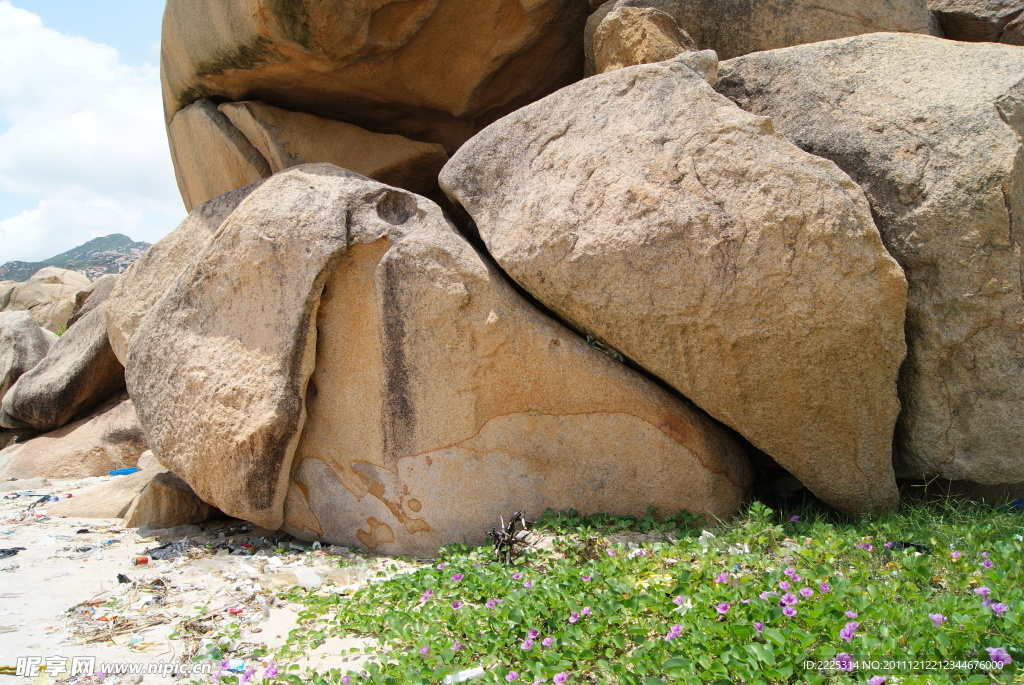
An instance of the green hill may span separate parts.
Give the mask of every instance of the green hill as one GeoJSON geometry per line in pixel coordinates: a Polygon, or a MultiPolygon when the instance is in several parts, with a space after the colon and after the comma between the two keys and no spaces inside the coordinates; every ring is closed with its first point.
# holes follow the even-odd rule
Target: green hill
{"type": "Polygon", "coordinates": [[[0,266],[0,280],[25,281],[39,270],[47,266],[54,266],[83,273],[91,279],[110,273],[121,273],[151,245],[149,243],[132,241],[129,237],[122,234],[112,234],[91,240],[77,247],[40,262],[10,261],[0,266]]]}

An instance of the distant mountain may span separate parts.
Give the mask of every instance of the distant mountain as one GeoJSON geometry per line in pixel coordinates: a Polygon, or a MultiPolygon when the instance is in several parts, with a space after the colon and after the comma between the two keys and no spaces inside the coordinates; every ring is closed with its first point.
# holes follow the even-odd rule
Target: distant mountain
{"type": "Polygon", "coordinates": [[[10,261],[0,266],[0,280],[25,281],[35,273],[46,266],[54,266],[79,272],[94,280],[104,274],[121,273],[149,247],[150,243],[133,241],[123,234],[112,234],[107,236],[93,239],[75,248],[40,262],[10,261]]]}

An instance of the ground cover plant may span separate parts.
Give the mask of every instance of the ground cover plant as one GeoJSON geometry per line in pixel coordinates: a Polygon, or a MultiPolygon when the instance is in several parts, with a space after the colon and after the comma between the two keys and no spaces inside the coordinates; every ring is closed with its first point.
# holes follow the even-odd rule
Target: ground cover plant
{"type": "Polygon", "coordinates": [[[875,520],[847,521],[812,507],[779,513],[756,501],[734,522],[706,527],[684,513],[667,521],[548,512],[534,525],[540,543],[508,565],[498,563],[490,548],[451,547],[420,569],[377,581],[350,596],[294,589],[289,597],[304,602],[303,624],[274,658],[276,666],[244,676],[223,671],[213,677],[225,683],[260,679],[299,683],[442,683],[591,683],[861,683],[1024,682],[1019,666],[1024,660],[1024,513],[1010,508],[950,502],[906,504],[900,512],[875,520]],[[350,634],[376,636],[375,661],[354,672],[300,673],[282,665],[331,636],[350,634]]]}

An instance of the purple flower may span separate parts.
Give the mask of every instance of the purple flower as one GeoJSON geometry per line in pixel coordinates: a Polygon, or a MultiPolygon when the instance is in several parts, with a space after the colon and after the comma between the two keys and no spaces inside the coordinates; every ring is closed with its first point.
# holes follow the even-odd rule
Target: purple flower
{"type": "Polygon", "coordinates": [[[1001,666],[1007,665],[1014,662],[1005,649],[1000,647],[990,647],[985,649],[989,654],[989,660],[998,664],[1001,666]]]}
{"type": "Polygon", "coordinates": [[[794,515],[788,520],[791,522],[796,522],[800,520],[800,516],[798,515],[794,515]]]}
{"type": "Polygon", "coordinates": [[[853,611],[846,611],[845,614],[848,618],[853,619],[859,618],[858,617],[858,613],[853,611]]]}
{"type": "Polygon", "coordinates": [[[505,680],[509,682],[517,681],[519,674],[515,671],[511,671],[506,675],[505,680]]]}
{"type": "Polygon", "coordinates": [[[542,641],[542,645],[545,647],[550,647],[553,643],[553,639],[552,637],[548,637],[543,640],[542,641]]]}
{"type": "Polygon", "coordinates": [[[869,552],[873,550],[873,545],[869,542],[863,542],[855,545],[858,548],[863,549],[869,552]]]}
{"type": "Polygon", "coordinates": [[[528,589],[532,588],[533,584],[532,580],[527,580],[523,583],[523,587],[528,589]]]}
{"type": "Polygon", "coordinates": [[[451,648],[454,651],[459,651],[461,650],[463,646],[460,642],[456,640],[453,644],[451,648]]]}
{"type": "Polygon", "coordinates": [[[461,573],[457,573],[452,575],[452,580],[456,582],[457,582],[461,581],[464,577],[465,576],[461,573]]]}
{"type": "Polygon", "coordinates": [[[749,599],[744,598],[744,599],[739,600],[744,604],[748,604],[752,601],[749,599]]]}
{"type": "Polygon", "coordinates": [[[783,590],[787,590],[788,591],[791,587],[790,583],[787,581],[780,581],[778,584],[779,588],[783,590]]]}
{"type": "Polygon", "coordinates": [[[986,569],[990,569],[994,567],[994,563],[989,559],[986,558],[982,563],[982,566],[986,568],[986,569]]]}
{"type": "Polygon", "coordinates": [[[419,651],[420,654],[424,656],[428,656],[429,652],[429,647],[427,646],[423,646],[419,651]]]}
{"type": "Polygon", "coordinates": [[[485,608],[492,609],[503,600],[497,599],[490,599],[485,604],[485,608]]]}
{"type": "Polygon", "coordinates": [[[579,613],[574,611],[570,613],[569,622],[573,624],[577,622],[579,619],[579,613]]]}
{"type": "Polygon", "coordinates": [[[828,583],[822,581],[819,585],[820,590],[822,593],[826,593],[830,591],[831,589],[828,583]]]}
{"type": "Polygon", "coordinates": [[[954,550],[950,553],[953,561],[958,561],[962,555],[961,551],[954,550]]]}
{"type": "Polygon", "coordinates": [[[530,629],[528,633],[528,637],[531,639],[535,639],[539,636],[539,632],[537,629],[533,628],[531,629],[530,629]]]}
{"type": "Polygon", "coordinates": [[[676,624],[671,626],[669,631],[663,639],[666,641],[670,641],[678,637],[682,634],[683,630],[682,626],[680,624],[676,624]]]}
{"type": "Polygon", "coordinates": [[[836,656],[836,662],[838,670],[842,671],[851,672],[854,670],[855,666],[852,655],[848,653],[838,653],[836,656]]]}
{"type": "Polygon", "coordinates": [[[797,572],[795,568],[791,567],[788,567],[784,569],[783,573],[787,576],[791,578],[792,578],[797,575],[797,572]]]}
{"type": "Polygon", "coordinates": [[[581,577],[583,581],[589,581],[592,579],[592,575],[583,575],[581,577]]]}
{"type": "Polygon", "coordinates": [[[783,607],[783,614],[788,617],[792,617],[796,615],[797,611],[795,607],[789,606],[783,607]]]}
{"type": "Polygon", "coordinates": [[[982,551],[980,554],[981,557],[988,558],[989,556],[989,552],[987,551],[982,551]]]}
{"type": "Polygon", "coordinates": [[[522,650],[530,650],[535,642],[531,639],[527,639],[522,642],[520,646],[522,650]]]}
{"type": "Polygon", "coordinates": [[[271,661],[265,669],[262,678],[271,678],[279,675],[280,671],[278,667],[271,661]]]}
{"type": "Polygon", "coordinates": [[[677,605],[682,605],[686,603],[687,599],[685,596],[679,595],[681,596],[677,596],[673,599],[673,603],[677,605]]]}
{"type": "Polygon", "coordinates": [[[607,555],[612,557],[616,556],[616,553],[614,549],[608,549],[607,551],[607,555]]]}
{"type": "Polygon", "coordinates": [[[251,667],[243,673],[240,683],[249,683],[256,671],[256,667],[251,667]]]}
{"type": "Polygon", "coordinates": [[[351,681],[351,676],[347,676],[342,677],[340,682],[344,685],[348,685],[351,681]]]}
{"type": "Polygon", "coordinates": [[[589,606],[585,607],[581,610],[581,614],[585,616],[591,616],[592,614],[591,608],[589,606]]]}
{"type": "Polygon", "coordinates": [[[856,634],[856,632],[859,626],[859,622],[849,622],[840,630],[839,635],[840,638],[848,642],[852,641],[856,634]]]}
{"type": "Polygon", "coordinates": [[[516,572],[512,574],[512,578],[517,581],[521,579],[522,577],[522,573],[520,572],[516,572]]]}
{"type": "Polygon", "coordinates": [[[564,685],[564,684],[568,678],[568,674],[565,672],[560,672],[553,677],[553,682],[557,685],[564,685]]]}
{"type": "Polygon", "coordinates": [[[762,633],[765,626],[766,625],[762,622],[756,622],[755,621],[754,626],[758,634],[762,633]]]}
{"type": "Polygon", "coordinates": [[[974,590],[975,594],[981,595],[983,599],[987,599],[991,591],[987,586],[980,586],[974,590]]]}
{"type": "Polygon", "coordinates": [[[940,613],[929,613],[928,616],[934,623],[936,628],[938,628],[942,622],[946,620],[946,617],[940,613]]]}
{"type": "Polygon", "coordinates": [[[873,676],[867,680],[868,685],[884,685],[886,682],[886,677],[880,676],[873,676]]]}
{"type": "Polygon", "coordinates": [[[991,600],[986,599],[982,601],[982,606],[989,609],[994,602],[991,600]]]}
{"type": "Polygon", "coordinates": [[[443,570],[447,565],[446,563],[439,563],[436,568],[439,570],[443,570]]]}
{"type": "Polygon", "coordinates": [[[808,599],[814,595],[814,591],[811,589],[806,587],[799,590],[799,594],[806,599],[808,599]]]}
{"type": "Polygon", "coordinates": [[[1000,617],[1009,609],[1008,605],[1001,603],[997,603],[991,604],[989,608],[994,612],[1000,617]]]}
{"type": "Polygon", "coordinates": [[[727,613],[730,609],[731,605],[726,602],[722,602],[718,604],[716,609],[719,614],[723,615],[727,613]]]}
{"type": "Polygon", "coordinates": [[[432,589],[429,589],[425,592],[424,592],[420,599],[420,603],[424,603],[428,601],[432,598],[434,593],[432,589]]]}
{"type": "Polygon", "coordinates": [[[768,591],[764,591],[758,596],[764,601],[768,601],[771,596],[777,596],[778,593],[768,591]]]}
{"type": "Polygon", "coordinates": [[[451,605],[454,610],[457,610],[463,606],[462,602],[460,601],[453,601],[451,605]]]}
{"type": "Polygon", "coordinates": [[[634,550],[631,556],[635,557],[644,556],[648,553],[644,550],[645,549],[639,548],[635,550],[634,550]]]}
{"type": "Polygon", "coordinates": [[[794,594],[790,593],[785,593],[780,599],[779,604],[785,606],[790,606],[798,604],[801,601],[794,594]]]}
{"type": "Polygon", "coordinates": [[[723,572],[718,576],[716,577],[715,582],[718,583],[724,583],[728,581],[731,575],[727,572],[723,572]]]}
{"type": "Polygon", "coordinates": [[[886,541],[883,546],[888,549],[890,549],[894,546],[894,542],[892,541],[886,541]]]}

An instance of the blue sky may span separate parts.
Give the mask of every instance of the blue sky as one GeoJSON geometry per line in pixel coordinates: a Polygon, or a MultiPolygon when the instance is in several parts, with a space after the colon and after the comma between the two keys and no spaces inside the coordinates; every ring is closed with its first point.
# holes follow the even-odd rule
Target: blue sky
{"type": "Polygon", "coordinates": [[[0,260],[41,260],[101,235],[118,232],[152,243],[173,229],[186,214],[174,182],[163,124],[158,72],[160,21],[164,0],[0,0],[0,260]]]}

